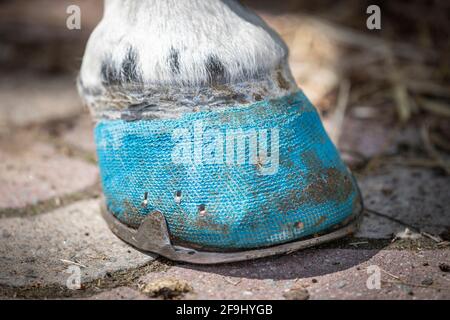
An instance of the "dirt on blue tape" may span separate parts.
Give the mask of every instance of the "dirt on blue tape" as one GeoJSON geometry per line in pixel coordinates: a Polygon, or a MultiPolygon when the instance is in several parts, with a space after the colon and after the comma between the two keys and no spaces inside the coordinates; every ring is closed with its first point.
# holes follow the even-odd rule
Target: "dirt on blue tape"
{"type": "Polygon", "coordinates": [[[259,102],[249,106],[238,106],[216,112],[189,113],[177,119],[128,121],[120,120],[101,120],[95,128],[98,157],[104,193],[108,210],[121,221],[130,226],[137,227],[146,216],[157,210],[164,215],[173,241],[202,248],[237,249],[263,247],[290,241],[320,232],[340,223],[353,214],[359,199],[359,193],[351,174],[341,160],[335,147],[325,132],[317,112],[301,91],[279,99],[259,102]]]}

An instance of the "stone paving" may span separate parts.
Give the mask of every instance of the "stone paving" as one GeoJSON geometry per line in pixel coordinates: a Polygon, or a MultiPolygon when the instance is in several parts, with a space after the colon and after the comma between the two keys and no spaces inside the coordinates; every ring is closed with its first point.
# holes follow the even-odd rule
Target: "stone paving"
{"type": "MultiPolygon", "coordinates": [[[[318,247],[281,256],[225,265],[203,266],[173,263],[159,257],[140,252],[122,242],[111,233],[99,214],[100,190],[90,119],[85,110],[80,107],[72,77],[62,77],[49,83],[41,83],[35,91],[26,90],[34,78],[13,82],[19,95],[11,93],[12,85],[5,80],[0,81],[0,198],[0,298],[158,299],[163,298],[188,299],[450,299],[450,250],[448,244],[450,229],[450,178],[434,170],[397,164],[387,164],[356,172],[366,205],[371,211],[366,212],[360,231],[352,237],[318,247]],[[380,273],[380,288],[367,287],[374,265],[380,273]],[[79,289],[67,286],[74,270],[79,270],[81,282],[79,289]],[[394,235],[409,228],[413,235],[398,237],[393,243],[394,235]],[[164,290],[149,290],[161,286],[161,281],[171,284],[164,290]],[[27,112],[26,103],[35,101],[33,112],[27,112]],[[188,289],[179,291],[180,286],[188,289]],[[413,232],[427,232],[421,235],[413,232]]],[[[354,148],[364,152],[361,143],[375,138],[380,129],[373,123],[374,130],[364,124],[357,141],[344,137],[345,149],[354,148]]],[[[354,127],[358,125],[351,117],[345,120],[354,127]]],[[[370,156],[377,152],[373,148],[368,150],[370,156]]],[[[381,148],[382,143],[372,144],[381,148]]],[[[384,133],[378,139],[385,139],[384,133]]]]}

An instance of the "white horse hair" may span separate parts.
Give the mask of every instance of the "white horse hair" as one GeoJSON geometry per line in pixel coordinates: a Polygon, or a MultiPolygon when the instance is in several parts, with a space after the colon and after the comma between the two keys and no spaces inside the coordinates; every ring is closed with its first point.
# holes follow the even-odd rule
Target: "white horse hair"
{"type": "Polygon", "coordinates": [[[82,96],[96,117],[112,117],[127,114],[131,117],[176,117],[182,112],[186,112],[253,103],[262,99],[279,97],[297,89],[287,65],[288,50],[282,40],[259,17],[233,0],[105,0],[104,17],[92,34],[87,45],[79,77],[79,88],[82,96]]]}

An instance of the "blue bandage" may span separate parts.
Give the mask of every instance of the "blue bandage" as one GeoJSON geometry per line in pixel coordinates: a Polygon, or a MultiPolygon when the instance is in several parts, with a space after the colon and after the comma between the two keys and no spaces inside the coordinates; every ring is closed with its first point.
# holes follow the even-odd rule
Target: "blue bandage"
{"type": "Polygon", "coordinates": [[[325,132],[318,113],[301,91],[278,99],[258,102],[248,106],[236,106],[223,110],[206,112],[188,113],[177,119],[167,119],[127,121],[121,120],[102,120],[97,123],[95,131],[99,164],[107,207],[110,213],[127,225],[137,227],[145,217],[156,210],[162,213],[166,219],[172,241],[202,248],[235,249],[263,247],[294,240],[326,230],[343,222],[354,214],[360,197],[353,177],[341,160],[335,147],[325,132]]]}

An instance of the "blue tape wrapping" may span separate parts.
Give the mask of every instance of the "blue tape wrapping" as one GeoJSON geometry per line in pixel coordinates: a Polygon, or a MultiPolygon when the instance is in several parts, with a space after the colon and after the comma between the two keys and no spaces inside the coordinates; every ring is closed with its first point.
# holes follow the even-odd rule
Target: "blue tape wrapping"
{"type": "Polygon", "coordinates": [[[219,111],[188,113],[177,119],[139,120],[135,121],[113,120],[101,120],[96,125],[95,134],[102,184],[108,210],[122,222],[136,228],[146,216],[157,210],[165,216],[172,239],[177,242],[204,248],[235,249],[264,247],[297,239],[323,231],[342,222],[353,214],[360,196],[351,174],[343,163],[335,147],[325,132],[318,113],[301,91],[297,93],[273,100],[262,101],[248,106],[237,106],[219,111]]]}

